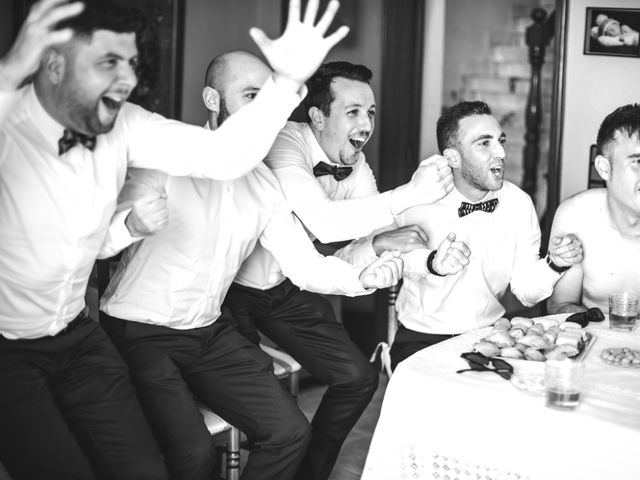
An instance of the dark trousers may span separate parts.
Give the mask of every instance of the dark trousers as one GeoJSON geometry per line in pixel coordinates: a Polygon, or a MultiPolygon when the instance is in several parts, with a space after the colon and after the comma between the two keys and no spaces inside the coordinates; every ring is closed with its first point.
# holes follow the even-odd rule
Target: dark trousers
{"type": "Polygon", "coordinates": [[[400,324],[397,331],[392,345],[390,350],[391,364],[392,371],[396,368],[399,363],[420,350],[456,336],[456,334],[428,334],[408,329],[400,324]]]}
{"type": "Polygon", "coordinates": [[[282,284],[265,291],[232,284],[224,303],[231,309],[241,332],[257,343],[256,327],[293,357],[309,372],[329,387],[326,391],[312,421],[313,433],[310,447],[295,478],[302,480],[327,479],[334,465],[343,441],[370,401],[378,385],[377,373],[358,348],[350,339],[344,327],[337,322],[330,304],[321,296],[300,290],[287,279],[282,284]]]}
{"type": "Polygon", "coordinates": [[[160,452],[138,402],[126,365],[100,326],[81,314],[64,330],[55,336],[29,340],[11,340],[0,337],[0,459],[14,480],[32,479],[39,480],[147,479],[152,480],[168,478],[160,452]]]}
{"type": "Polygon", "coordinates": [[[172,480],[201,480],[209,478],[214,462],[211,450],[211,439],[196,404],[196,399],[245,433],[253,447],[241,477],[246,480],[283,480],[292,478],[301,461],[310,439],[311,430],[308,422],[288,393],[273,374],[273,366],[271,358],[238,333],[232,318],[224,314],[210,326],[187,330],[180,330],[104,316],[102,323],[128,363],[143,407],[164,454],[172,480]]]}

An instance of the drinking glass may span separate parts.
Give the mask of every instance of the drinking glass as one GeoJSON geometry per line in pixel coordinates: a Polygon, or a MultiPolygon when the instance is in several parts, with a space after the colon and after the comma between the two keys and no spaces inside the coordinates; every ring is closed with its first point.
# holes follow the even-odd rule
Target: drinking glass
{"type": "Polygon", "coordinates": [[[631,331],[636,328],[636,322],[639,300],[639,295],[627,292],[620,292],[618,293],[613,293],[609,295],[609,325],[611,329],[616,329],[620,330],[631,331]]]}
{"type": "Polygon", "coordinates": [[[545,363],[545,381],[546,405],[549,407],[562,410],[573,410],[579,405],[584,373],[584,363],[568,359],[563,360],[547,360],[545,363]]]}

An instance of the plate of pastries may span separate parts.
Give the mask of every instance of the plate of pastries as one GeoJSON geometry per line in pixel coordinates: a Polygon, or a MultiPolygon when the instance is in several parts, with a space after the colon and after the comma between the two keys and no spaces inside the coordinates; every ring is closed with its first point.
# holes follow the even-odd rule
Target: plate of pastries
{"type": "Polygon", "coordinates": [[[543,317],[535,318],[515,317],[510,320],[506,318],[501,318],[495,322],[492,329],[488,334],[473,345],[473,349],[489,357],[498,357],[510,360],[524,360],[536,362],[543,362],[547,360],[562,360],[568,358],[579,360],[584,356],[594,340],[593,335],[574,322],[562,322],[553,318],[543,317]]]}

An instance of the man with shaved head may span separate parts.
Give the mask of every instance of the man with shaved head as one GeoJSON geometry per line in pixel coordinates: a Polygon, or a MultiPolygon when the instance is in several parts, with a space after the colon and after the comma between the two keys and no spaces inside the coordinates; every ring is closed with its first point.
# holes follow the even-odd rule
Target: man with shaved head
{"type": "MultiPolygon", "coordinates": [[[[157,436],[171,474],[174,478],[207,479],[212,466],[209,435],[196,406],[195,398],[245,433],[253,447],[243,472],[245,479],[291,479],[305,453],[310,437],[309,424],[291,397],[274,376],[271,358],[241,335],[227,309],[221,306],[225,294],[242,263],[258,242],[278,258],[286,272],[300,288],[324,293],[359,295],[397,283],[403,263],[397,256],[388,255],[365,268],[353,266],[335,257],[322,257],[316,250],[284,199],[277,179],[263,163],[243,177],[229,182],[168,176],[158,171],[131,169],[120,199],[123,205],[165,189],[171,217],[166,229],[126,250],[100,306],[106,314],[102,324],[129,364],[141,403],[157,436]]],[[[214,60],[208,72],[202,98],[209,111],[208,128],[215,130],[253,100],[272,73],[264,63],[246,52],[232,52],[214,60]]],[[[248,142],[254,132],[247,131],[248,142]]]]}
{"type": "Polygon", "coordinates": [[[272,74],[271,69],[261,60],[249,52],[238,50],[219,55],[210,63],[205,76],[205,87],[203,91],[203,100],[209,111],[209,124],[213,129],[222,125],[232,112],[236,112],[243,106],[252,102],[264,84],[266,78],[272,74]]]}

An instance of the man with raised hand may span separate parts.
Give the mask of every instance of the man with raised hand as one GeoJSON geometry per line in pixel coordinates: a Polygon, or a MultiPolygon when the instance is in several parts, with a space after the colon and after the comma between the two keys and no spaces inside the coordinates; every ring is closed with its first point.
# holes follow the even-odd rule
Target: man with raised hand
{"type": "Polygon", "coordinates": [[[124,182],[127,166],[153,167],[175,174],[227,179],[244,175],[262,160],[281,126],[299,100],[303,83],[321,62],[328,50],[346,34],[345,27],[323,39],[339,3],[333,0],[318,24],[314,26],[317,1],[312,0],[301,22],[299,1],[292,1],[287,29],[281,38],[269,41],[259,29],[251,32],[275,72],[254,103],[216,132],[169,120],[126,102],[137,81],[135,70],[137,60],[136,33],[140,24],[125,3],[106,0],[68,3],[64,0],[42,0],[33,6],[11,49],[0,61],[0,293],[0,460],[16,479],[71,478],[165,479],[167,475],[159,452],[130,384],[128,369],[105,334],[85,313],[84,296],[90,272],[112,223],[110,245],[158,230],[167,222],[163,193],[114,216],[118,193],[124,182]],[[252,142],[243,141],[246,130],[253,132],[252,142]]]}
{"type": "MultiPolygon", "coordinates": [[[[369,82],[372,74],[367,67],[346,62],[333,62],[321,66],[308,82],[309,93],[302,105],[309,118],[306,123],[289,122],[279,135],[265,162],[275,173],[295,214],[313,236],[326,243],[363,237],[375,230],[394,223],[394,215],[415,204],[436,201],[451,190],[451,172],[444,157],[436,157],[426,160],[419,166],[410,182],[386,193],[379,194],[375,178],[362,150],[374,131],[376,111],[375,99],[369,82]]],[[[283,348],[328,388],[314,416],[312,441],[298,478],[307,480],[328,478],[347,435],[366,407],[377,387],[377,374],[358,347],[350,339],[344,326],[337,322],[331,306],[323,297],[300,289],[288,279],[274,256],[258,245],[238,274],[225,300],[243,333],[253,341],[258,342],[256,327],[283,348]]],[[[409,226],[399,229],[395,228],[351,243],[335,254],[354,264],[365,265],[386,251],[408,252],[425,247],[427,238],[419,227],[409,226]]]]}
{"type": "Polygon", "coordinates": [[[627,292],[640,293],[640,277],[637,272],[640,256],[640,104],[629,104],[616,109],[603,120],[597,135],[597,155],[594,161],[595,168],[606,184],[606,188],[585,190],[562,202],[555,214],[551,233],[558,236],[572,231],[580,238],[585,250],[584,261],[570,268],[556,284],[553,294],[547,302],[550,313],[571,313],[584,311],[596,307],[604,313],[608,313],[608,295],[614,292],[627,292]]]}
{"type": "Polygon", "coordinates": [[[539,258],[541,235],[537,216],[531,198],[511,182],[504,180],[506,135],[486,104],[482,102],[462,102],[449,108],[437,121],[437,146],[452,167],[455,190],[435,204],[410,208],[396,219],[398,225],[420,225],[429,237],[429,249],[448,239],[463,242],[467,247],[468,260],[465,269],[451,271],[452,263],[462,258],[455,255],[444,258],[442,248],[422,250],[406,262],[403,282],[396,304],[400,325],[391,348],[392,367],[419,350],[466,331],[491,325],[503,315],[505,310],[500,301],[508,286],[524,306],[531,306],[547,298],[566,268],[582,261],[582,246],[573,234],[552,237],[547,257],[539,258]],[[425,262],[430,274],[422,273],[425,262]]]}
{"type": "MultiPolygon", "coordinates": [[[[278,181],[268,168],[262,163],[242,178],[225,182],[171,176],[148,169],[131,169],[120,199],[125,204],[159,189],[167,191],[171,220],[167,228],[127,250],[102,300],[103,325],[129,365],[141,403],[157,436],[171,475],[176,478],[207,479],[213,462],[209,435],[200,417],[194,397],[245,433],[253,447],[243,472],[245,479],[286,479],[292,477],[305,453],[309,438],[309,425],[291,397],[272,374],[272,360],[239,333],[227,309],[221,307],[222,301],[241,264],[258,242],[276,257],[289,277],[302,289],[324,293],[358,295],[395,284],[402,269],[402,261],[389,253],[366,268],[355,267],[335,257],[322,257],[316,250],[284,199],[278,181]]],[[[256,57],[238,50],[215,59],[208,70],[203,97],[210,114],[208,127],[215,130],[252,102],[272,71],[256,57]]],[[[358,368],[345,364],[344,369],[358,368]]]]}

